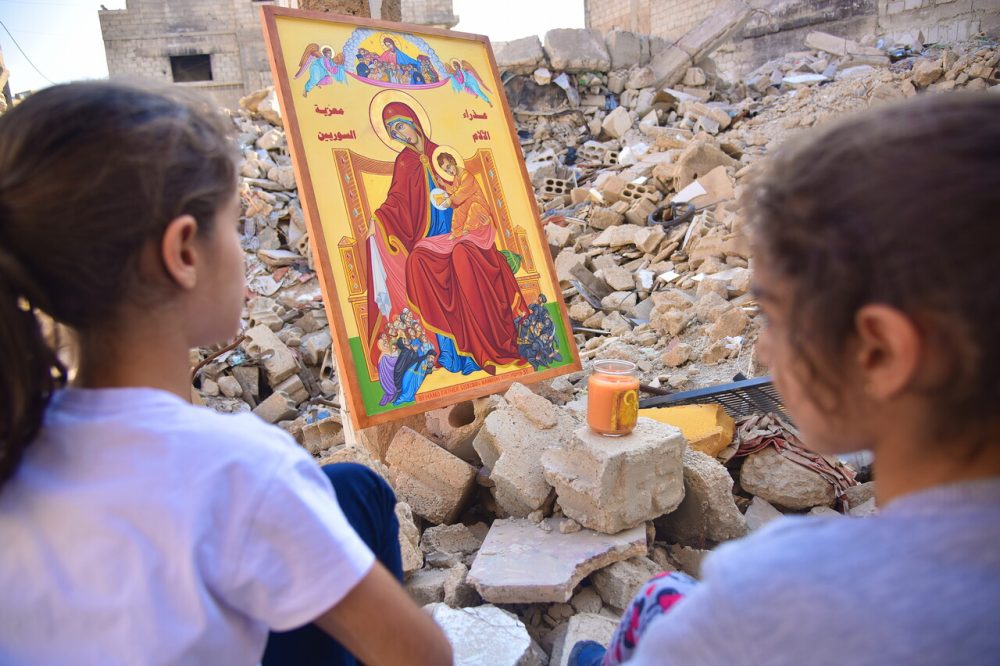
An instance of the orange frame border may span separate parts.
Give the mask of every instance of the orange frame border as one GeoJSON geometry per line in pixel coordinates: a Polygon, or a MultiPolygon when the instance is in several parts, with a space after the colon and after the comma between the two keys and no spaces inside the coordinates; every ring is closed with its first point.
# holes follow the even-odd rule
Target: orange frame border
{"type": "MultiPolygon", "coordinates": [[[[365,413],[351,359],[346,328],[333,303],[340,303],[329,255],[319,249],[327,247],[297,118],[286,103],[292,96],[290,83],[284,72],[285,57],[278,36],[276,17],[287,17],[381,29],[480,42],[484,47],[495,81],[502,82],[488,37],[412,24],[384,21],[317,11],[292,9],[266,5],[261,7],[262,21],[269,62],[276,89],[306,222],[312,240],[311,244],[328,319],[335,332],[333,348],[337,359],[338,379],[345,392],[346,407],[355,428],[367,428],[464,401],[506,391],[514,382],[533,383],[578,371],[582,367],[562,292],[556,281],[555,294],[567,333],[567,341],[573,356],[573,362],[566,366],[506,380],[501,377],[488,385],[488,390],[474,386],[455,393],[372,416],[365,413]]],[[[512,114],[502,84],[497,92],[507,119],[508,135],[516,151],[520,150],[512,114]]],[[[547,249],[538,206],[533,196],[528,196],[537,228],[543,242],[543,249],[547,249]]],[[[533,191],[523,158],[518,160],[522,177],[529,193],[533,191]]],[[[551,279],[555,280],[556,274],[551,252],[543,251],[551,279]]]]}

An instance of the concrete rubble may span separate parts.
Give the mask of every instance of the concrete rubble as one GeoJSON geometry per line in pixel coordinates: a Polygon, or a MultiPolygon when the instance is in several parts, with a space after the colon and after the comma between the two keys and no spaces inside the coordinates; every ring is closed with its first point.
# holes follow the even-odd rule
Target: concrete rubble
{"type": "Polygon", "coordinates": [[[684,497],[682,454],[687,445],[677,428],[642,418],[630,435],[611,439],[598,434],[586,427],[578,429],[564,447],[548,449],[542,457],[545,479],[555,488],[558,502],[564,514],[588,528],[612,534],[631,528],[673,511],[684,497]]]}
{"type": "Polygon", "coordinates": [[[613,619],[603,615],[582,612],[571,617],[565,626],[564,632],[554,641],[550,662],[550,666],[567,666],[572,647],[578,642],[587,640],[597,642],[603,645],[609,644],[619,623],[613,619]]]}
{"type": "Polygon", "coordinates": [[[239,151],[248,301],[243,316],[244,334],[234,347],[196,350],[195,399],[220,412],[252,412],[286,431],[323,464],[348,461],[368,465],[394,485],[407,590],[446,628],[460,664],[561,664],[579,638],[605,640],[630,595],[654,572],[675,568],[696,576],[711,549],[788,513],[816,516],[869,515],[876,510],[873,481],[850,486],[841,494],[819,474],[768,449],[732,458],[734,431],[725,413],[704,414],[685,433],[645,419],[633,437],[616,440],[596,437],[585,428],[586,378],[596,357],[635,361],[645,391],[675,392],[768,374],[755,355],[761,320],[750,286],[754,262],[737,198],[768,153],[791,136],[850,112],[915,95],[954,90],[998,90],[1000,51],[992,41],[928,45],[912,40],[904,46],[805,31],[801,50],[765,63],[734,82],[720,78],[711,51],[746,20],[744,3],[726,4],[677,43],[620,30],[605,34],[570,29],[494,45],[522,149],[584,366],[580,372],[356,432],[347,423],[327,319],[279,108],[273,89],[249,95],[231,116],[239,151]]]}
{"type": "Polygon", "coordinates": [[[525,519],[495,520],[470,570],[470,581],[486,601],[498,603],[566,602],[570,600],[577,585],[586,575],[613,563],[646,552],[646,531],[643,525],[611,536],[586,529],[566,534],[559,529],[558,519],[550,518],[537,524],[525,519]]]}
{"type": "Polygon", "coordinates": [[[541,666],[544,655],[540,655],[524,625],[515,615],[495,606],[487,605],[461,609],[453,609],[444,604],[435,603],[424,607],[444,631],[453,646],[454,663],[470,666],[541,666]]]}

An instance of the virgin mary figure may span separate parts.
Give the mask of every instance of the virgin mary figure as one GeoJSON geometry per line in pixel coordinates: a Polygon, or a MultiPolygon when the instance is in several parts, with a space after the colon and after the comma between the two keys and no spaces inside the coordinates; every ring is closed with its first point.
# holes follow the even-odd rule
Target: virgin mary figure
{"type": "MultiPolygon", "coordinates": [[[[495,375],[496,367],[523,361],[518,352],[515,318],[528,311],[516,280],[504,256],[497,250],[493,234],[449,238],[453,211],[432,205],[431,192],[438,188],[438,178],[431,161],[437,145],[428,135],[418,103],[399,91],[385,91],[404,101],[391,101],[381,108],[379,134],[401,147],[394,163],[391,185],[384,202],[376,208],[370,221],[368,246],[368,347],[376,358],[378,334],[407,306],[419,315],[425,326],[435,333],[431,342],[437,347],[436,364],[453,373],[469,374],[481,369],[495,375]]],[[[373,124],[376,110],[373,99],[373,124]]]]}

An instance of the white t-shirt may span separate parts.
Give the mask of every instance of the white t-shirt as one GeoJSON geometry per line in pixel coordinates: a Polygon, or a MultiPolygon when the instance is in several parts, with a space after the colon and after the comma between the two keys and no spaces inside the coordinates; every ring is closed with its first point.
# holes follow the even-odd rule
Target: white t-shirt
{"type": "Polygon", "coordinates": [[[38,438],[29,446],[16,476],[0,489],[0,664],[62,665],[257,664],[262,654],[268,629],[284,631],[306,624],[340,601],[369,571],[375,558],[345,520],[328,480],[311,457],[285,433],[251,415],[224,415],[190,405],[171,394],[150,388],[89,390],[68,389],[55,395],[38,438]]]}

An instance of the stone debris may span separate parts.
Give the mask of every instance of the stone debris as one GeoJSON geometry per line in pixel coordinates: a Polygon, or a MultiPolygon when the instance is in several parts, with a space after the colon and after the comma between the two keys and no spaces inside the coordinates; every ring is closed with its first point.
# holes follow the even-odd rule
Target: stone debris
{"type": "Polygon", "coordinates": [[[508,603],[567,602],[572,598],[575,587],[587,575],[610,564],[646,553],[646,529],[644,524],[611,536],[586,529],[567,535],[559,531],[557,519],[549,518],[538,524],[522,519],[495,520],[472,566],[469,579],[484,599],[492,603],[508,603]]]}
{"type": "Polygon", "coordinates": [[[579,425],[579,421],[571,414],[519,384],[514,384],[505,395],[507,406],[496,410],[487,417],[473,445],[484,466],[490,470],[491,492],[502,515],[509,517],[525,517],[545,504],[553,491],[543,474],[541,459],[547,449],[560,446],[579,425]]]}
{"type": "Polygon", "coordinates": [[[591,578],[595,589],[605,603],[618,611],[623,611],[628,605],[642,586],[651,578],[662,571],[661,567],[654,561],[646,557],[636,557],[625,561],[621,561],[594,573],[591,578]]]}
{"type": "Polygon", "coordinates": [[[581,612],[568,620],[564,633],[554,644],[551,657],[550,666],[569,666],[569,656],[573,646],[580,641],[594,641],[604,645],[609,644],[618,625],[616,620],[594,613],[581,612]]]}
{"type": "Polygon", "coordinates": [[[394,438],[385,459],[389,469],[389,480],[399,496],[410,505],[414,513],[436,524],[453,522],[466,503],[474,485],[476,470],[472,466],[449,453],[425,437],[409,428],[403,427],[394,438]]]}
{"type": "Polygon", "coordinates": [[[491,605],[486,605],[469,608],[454,609],[442,603],[432,603],[424,608],[444,632],[452,646],[455,666],[542,666],[542,661],[533,647],[533,642],[525,626],[514,614],[491,605]]]}
{"type": "Polygon", "coordinates": [[[562,512],[588,528],[611,534],[634,527],[674,510],[680,503],[684,495],[682,455],[686,444],[678,429],[641,417],[632,434],[616,438],[603,437],[586,427],[578,429],[566,446],[547,450],[542,457],[545,478],[555,489],[562,512]]]}
{"type": "Polygon", "coordinates": [[[775,505],[792,510],[806,510],[816,506],[832,506],[836,498],[836,493],[833,486],[819,475],[786,458],[772,448],[768,447],[747,457],[741,470],[740,483],[746,491],[775,505]]]}
{"type": "Polygon", "coordinates": [[[421,539],[420,531],[414,521],[412,511],[409,505],[402,501],[396,503],[395,512],[399,525],[399,539],[401,551],[403,572],[405,577],[422,568],[424,564],[424,553],[421,549],[420,543],[421,539]]]}
{"type": "MultiPolygon", "coordinates": [[[[744,515],[749,530],[754,531],[762,527],[773,519],[780,518],[783,514],[767,501],[758,496],[753,498],[744,515]]],[[[822,508],[833,511],[829,507],[823,506],[822,508]]]]}
{"type": "Polygon", "coordinates": [[[743,457],[726,412],[711,404],[645,414],[680,427],[682,434],[646,437],[651,421],[625,442],[599,438],[582,429],[588,371],[596,357],[631,360],[648,390],[671,392],[706,387],[767,373],[755,356],[761,321],[750,286],[754,261],[737,198],[769,152],[798,133],[852,112],[911,96],[953,90],[1000,90],[1000,51],[991,39],[928,45],[919,34],[888,43],[805,30],[801,49],[763,64],[734,81],[722,78],[711,52],[750,17],[750,3],[723,2],[708,19],[674,42],[626,31],[560,30],[494,45],[542,221],[583,363],[581,372],[358,431],[349,426],[317,274],[280,110],[273,87],[250,95],[230,115],[241,161],[242,234],[249,299],[243,313],[243,334],[234,346],[198,350],[194,355],[196,400],[219,412],[251,412],[286,431],[321,463],[354,462],[373,468],[395,487],[406,588],[421,604],[432,603],[455,643],[471,647],[457,663],[548,663],[563,663],[569,641],[608,629],[633,586],[654,570],[678,569],[696,576],[707,550],[788,512],[860,516],[875,512],[874,485],[786,458],[769,447],[743,457]],[[505,603],[516,616],[481,603],[505,603]]]}
{"type": "Polygon", "coordinates": [[[733,480],[727,469],[713,458],[698,450],[686,450],[683,457],[684,477],[684,499],[674,512],[669,513],[656,521],[657,537],[672,543],[685,543],[701,545],[706,541],[718,543],[743,536],[748,532],[747,522],[737,506],[733,496],[733,480]]]}

